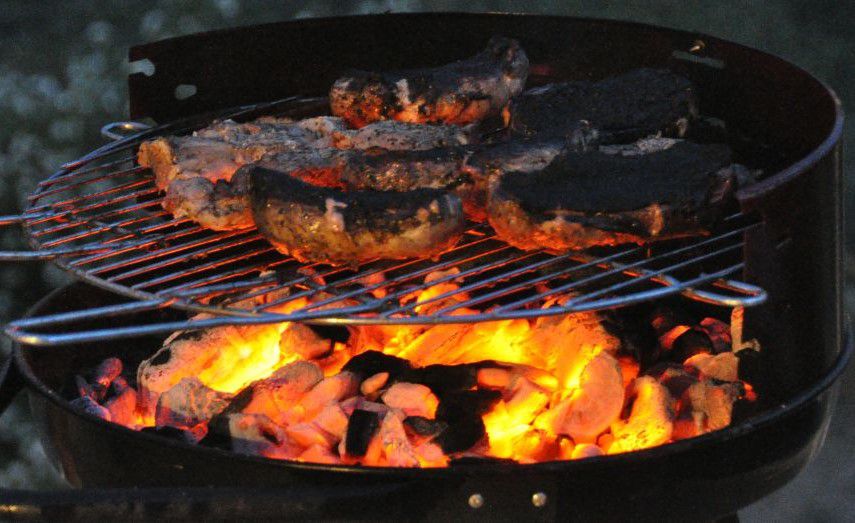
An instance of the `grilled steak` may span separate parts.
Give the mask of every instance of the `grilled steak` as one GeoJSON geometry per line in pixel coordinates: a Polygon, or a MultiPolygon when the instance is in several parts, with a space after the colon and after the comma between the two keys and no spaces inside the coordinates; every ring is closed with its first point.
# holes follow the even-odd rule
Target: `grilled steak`
{"type": "Polygon", "coordinates": [[[380,120],[396,120],[404,122],[466,124],[479,121],[492,114],[497,114],[507,105],[509,100],[521,92],[528,74],[528,59],[517,41],[501,37],[493,37],[483,51],[468,59],[434,68],[379,73],[358,71],[337,80],[330,91],[330,101],[332,113],[345,119],[349,124],[358,127],[380,120]]]}
{"type": "Polygon", "coordinates": [[[143,142],[140,146],[137,158],[141,166],[154,170],[156,185],[164,191],[172,181],[178,178],[202,177],[212,181],[221,180],[228,181],[239,166],[259,159],[265,155],[277,152],[297,150],[308,147],[329,147],[333,144],[330,136],[333,131],[346,131],[344,124],[339,118],[320,117],[294,122],[289,119],[263,118],[253,122],[240,124],[230,121],[217,122],[189,136],[179,137],[162,137],[143,142]]]}
{"type": "Polygon", "coordinates": [[[579,81],[551,84],[529,90],[512,103],[510,109],[510,130],[517,136],[537,136],[544,138],[569,135],[577,131],[581,125],[589,125],[598,131],[602,143],[627,142],[661,132],[668,136],[682,136],[686,133],[689,122],[697,113],[697,103],[692,84],[685,78],[668,71],[641,68],[596,82],[579,81]]]}
{"type": "Polygon", "coordinates": [[[423,150],[465,145],[471,142],[470,130],[456,125],[424,125],[393,121],[380,121],[357,130],[337,131],[332,134],[334,147],[346,149],[364,149],[378,148],[386,150],[423,150]]]}
{"type": "Polygon", "coordinates": [[[528,250],[541,248],[556,252],[588,248],[592,246],[647,242],[689,235],[702,234],[717,218],[724,203],[728,201],[744,168],[732,164],[732,153],[726,145],[700,145],[676,140],[656,139],[631,146],[607,148],[592,152],[562,154],[543,170],[525,173],[512,173],[492,180],[487,210],[490,222],[500,238],[517,247],[528,250]]]}
{"type": "Polygon", "coordinates": [[[373,148],[418,150],[449,145],[463,145],[469,143],[468,131],[456,126],[426,126],[395,122],[382,122],[357,130],[348,130],[340,118],[320,117],[297,121],[265,117],[250,123],[239,124],[232,121],[217,122],[187,137],[163,137],[141,143],[138,158],[140,165],[154,170],[156,185],[166,192],[163,207],[178,218],[189,218],[210,229],[227,230],[252,227],[245,187],[232,183],[232,176],[241,165],[258,161],[275,168],[292,171],[310,181],[324,185],[337,185],[336,181],[330,178],[332,172],[339,173],[347,154],[335,148],[369,149],[373,148]]]}
{"type": "Polygon", "coordinates": [[[306,183],[287,174],[256,166],[248,166],[242,169],[248,172],[253,218],[260,232],[281,252],[289,254],[301,261],[324,262],[335,264],[355,265],[376,258],[400,259],[438,254],[454,245],[463,233],[465,223],[460,198],[446,191],[425,188],[402,192],[388,191],[360,191],[344,192],[337,189],[320,187],[306,183]]]}

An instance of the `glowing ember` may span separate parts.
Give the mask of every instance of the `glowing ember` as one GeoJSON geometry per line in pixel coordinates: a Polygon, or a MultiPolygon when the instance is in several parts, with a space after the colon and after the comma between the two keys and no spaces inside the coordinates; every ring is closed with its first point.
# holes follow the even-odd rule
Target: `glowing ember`
{"type": "MultiPolygon", "coordinates": [[[[656,313],[649,323],[660,362],[642,364],[594,312],[473,324],[425,326],[367,326],[340,328],[341,333],[300,324],[213,328],[199,333],[176,333],[137,370],[135,388],[127,383],[120,361],[112,357],[99,366],[90,380],[78,379],[79,398],[72,402],[87,412],[139,430],[181,429],[187,441],[219,445],[241,453],[298,461],[405,467],[447,466],[455,458],[472,457],[512,459],[522,463],[592,457],[642,449],[725,427],[731,422],[734,402],[755,400],[753,389],[738,378],[739,359],[733,349],[757,350],[757,342],[742,342],[740,333],[718,319],[706,318],[696,325],[675,324],[667,314],[656,313]]],[[[426,280],[437,284],[402,300],[425,313],[448,305],[446,293],[458,300],[455,272],[430,274],[426,280]]],[[[308,304],[297,299],[279,310],[286,312],[308,304]]]]}

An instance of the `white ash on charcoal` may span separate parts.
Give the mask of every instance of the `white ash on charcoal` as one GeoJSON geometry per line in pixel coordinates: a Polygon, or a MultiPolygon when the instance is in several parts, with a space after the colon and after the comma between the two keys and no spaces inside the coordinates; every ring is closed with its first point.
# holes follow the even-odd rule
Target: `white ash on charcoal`
{"type": "Polygon", "coordinates": [[[75,399],[70,402],[71,407],[89,415],[108,421],[112,421],[110,411],[106,408],[100,405],[91,397],[87,395],[75,399]]]}
{"type": "Polygon", "coordinates": [[[303,452],[302,448],[291,440],[284,429],[262,414],[239,414],[227,414],[228,433],[231,443],[231,449],[236,453],[280,459],[295,459],[303,452]]]}
{"type": "Polygon", "coordinates": [[[304,417],[304,409],[299,402],[302,396],[323,380],[323,373],[315,363],[299,361],[284,366],[276,371],[269,377],[252,383],[242,392],[244,404],[237,409],[247,413],[264,414],[281,424],[298,421],[304,417]]]}
{"type": "Polygon", "coordinates": [[[610,449],[610,453],[624,452],[642,449],[667,443],[671,439],[674,419],[673,400],[667,388],[659,383],[653,377],[643,376],[636,379],[628,392],[631,402],[631,409],[626,420],[618,420],[612,426],[611,431],[615,438],[610,449]]]}
{"type": "MultiPolygon", "coordinates": [[[[592,313],[478,324],[405,327],[320,327],[286,323],[261,329],[219,329],[171,337],[157,353],[139,367],[140,391],[129,385],[118,360],[109,360],[76,380],[77,407],[99,417],[165,437],[264,457],[319,463],[406,467],[460,466],[486,461],[529,463],[565,459],[581,459],[641,449],[725,428],[756,399],[752,387],[744,382],[746,372],[761,372],[755,350],[734,351],[733,330],[723,321],[706,317],[699,322],[686,312],[663,308],[625,321],[616,313],[608,318],[592,313]]],[[[453,273],[432,276],[443,293],[454,288],[453,273]]],[[[411,299],[418,302],[440,294],[429,292],[411,299]]]]}
{"type": "Polygon", "coordinates": [[[424,385],[415,383],[398,382],[389,387],[381,396],[383,403],[392,408],[401,410],[407,416],[418,416],[433,419],[435,416],[439,401],[430,388],[424,385]]]}
{"type": "MultiPolygon", "coordinates": [[[[183,379],[177,384],[160,395],[155,409],[155,426],[160,427],[168,426],[196,431],[198,426],[207,422],[217,414],[221,413],[228,405],[233,395],[216,391],[208,387],[195,377],[183,379]]],[[[200,430],[200,440],[207,430],[200,430]]]]}
{"type": "Polygon", "coordinates": [[[121,376],[117,376],[112,382],[110,388],[111,394],[104,403],[104,407],[110,412],[112,421],[127,426],[135,426],[137,423],[137,404],[138,398],[136,390],[128,384],[127,380],[121,376]]]}

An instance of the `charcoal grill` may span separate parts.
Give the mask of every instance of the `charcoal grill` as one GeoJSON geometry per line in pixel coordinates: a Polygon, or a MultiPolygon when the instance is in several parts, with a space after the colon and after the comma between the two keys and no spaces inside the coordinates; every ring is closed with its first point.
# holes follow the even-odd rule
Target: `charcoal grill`
{"type": "MultiPolygon", "coordinates": [[[[832,91],[805,72],[775,57],[707,36],[629,23],[557,17],[444,13],[302,20],[181,37],[131,49],[131,61],[154,65],[154,73],[130,75],[131,122],[108,126],[104,133],[118,139],[70,164],[39,184],[24,214],[2,220],[23,225],[34,252],[2,254],[6,260],[49,259],[100,290],[78,284],[47,299],[31,317],[10,323],[6,333],[20,343],[1,397],[28,383],[34,410],[47,430],[46,446],[74,485],[91,487],[170,486],[285,487],[282,504],[259,503],[259,515],[278,509],[301,517],[555,517],[656,519],[719,518],[776,489],[803,468],[820,446],[833,401],[830,387],[847,362],[852,346],[844,341],[841,301],[841,177],[839,143],[843,113],[832,91]],[[187,132],[219,117],[250,118],[259,114],[314,114],[324,102],[316,97],[347,67],[395,68],[443,63],[474,52],[494,33],[518,38],[532,59],[531,83],[600,78],[638,67],[667,67],[691,78],[698,88],[703,113],[721,118],[748,138],[735,149],[768,173],[762,181],[738,193],[739,208],[711,237],[648,248],[625,247],[601,252],[558,256],[517,251],[492,238],[489,228],[474,226],[460,245],[437,260],[368,263],[357,271],[296,262],[278,254],[253,231],[213,233],[164,213],[150,176],[132,163],[139,140],[159,134],[187,132]],[[216,325],[295,321],[333,324],[469,322],[612,308],[679,295],[700,306],[745,307],[747,334],[764,340],[761,363],[770,375],[762,393],[772,407],[749,420],[705,436],[639,452],[580,461],[526,465],[491,463],[437,470],[409,470],[286,463],[200,448],[115,426],[72,410],[58,392],[74,371],[115,353],[115,339],[129,337],[122,356],[150,354],[161,333],[216,325]],[[459,281],[481,313],[457,317],[449,308],[427,316],[369,293],[384,285],[387,297],[417,290],[427,273],[454,267],[461,272],[445,277],[459,281]],[[285,315],[234,306],[243,298],[288,288],[288,299],[325,293],[323,301],[285,315]],[[352,284],[382,270],[385,282],[356,287],[352,284]],[[196,86],[195,96],[176,98],[180,85],[196,86]],[[186,319],[186,311],[211,313],[207,319],[186,319]],[[571,293],[571,299],[558,306],[550,298],[571,293]],[[149,127],[137,123],[145,118],[164,123],[149,127]]],[[[90,490],[80,499],[88,511],[138,509],[153,517],[166,500],[188,513],[212,514],[216,504],[198,491],[130,493],[90,490]]],[[[8,499],[43,516],[67,506],[61,497],[46,500],[26,493],[8,499]]],[[[260,490],[231,490],[222,494],[255,499],[260,490]]],[[[251,508],[232,513],[251,517],[251,508]]]]}
{"type": "Polygon", "coordinates": [[[555,256],[540,252],[521,252],[496,239],[489,226],[473,226],[458,245],[436,260],[421,258],[402,262],[374,261],[354,270],[317,264],[302,264],[278,252],[254,230],[213,232],[184,219],[176,219],[163,209],[152,171],[134,165],[135,150],[142,141],[157,135],[186,133],[209,124],[214,119],[242,119],[263,114],[319,115],[328,104],[325,99],[293,97],[270,103],[255,104],[152,127],[122,139],[116,130],[139,130],[145,126],[134,121],[105,125],[104,134],[118,140],[68,165],[41,183],[30,199],[30,207],[21,216],[7,218],[5,222],[21,221],[35,250],[31,253],[4,253],[7,260],[48,258],[84,281],[138,300],[136,304],[12,322],[6,332],[18,341],[43,345],[95,340],[229,324],[295,321],[332,324],[476,322],[559,314],[624,306],[677,293],[696,300],[727,306],[752,306],[763,302],[767,296],[760,287],[724,278],[745,268],[743,262],[728,263],[744,247],[743,234],[753,225],[738,213],[725,220],[726,227],[710,237],[665,248],[627,247],[599,255],[572,253],[555,256]],[[27,330],[107,315],[115,315],[168,306],[216,315],[212,319],[76,333],[47,335],[27,330]],[[399,298],[445,281],[460,282],[460,288],[432,298],[401,305],[399,298]],[[420,307],[465,293],[473,296],[429,314],[416,312],[420,307]],[[252,297],[287,294],[250,310],[234,305],[252,297]],[[304,298],[312,303],[287,314],[269,312],[273,308],[304,298]],[[453,270],[448,274],[424,284],[428,273],[453,270]],[[488,312],[459,314],[461,309],[475,306],[488,312]],[[559,305],[555,299],[573,292],[572,298],[559,305]],[[541,283],[555,284],[548,290],[533,290],[541,283]],[[382,274],[382,282],[358,285],[382,274]]]}

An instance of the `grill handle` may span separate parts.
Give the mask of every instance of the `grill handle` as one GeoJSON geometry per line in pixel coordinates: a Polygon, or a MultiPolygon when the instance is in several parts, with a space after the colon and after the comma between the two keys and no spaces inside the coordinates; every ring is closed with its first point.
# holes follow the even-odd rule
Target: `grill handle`
{"type": "Polygon", "coordinates": [[[101,128],[100,133],[103,137],[113,141],[117,141],[151,129],[151,125],[135,121],[120,121],[118,122],[112,122],[105,125],[101,128]]]}
{"type": "MultiPolygon", "coordinates": [[[[115,246],[109,248],[100,243],[99,245],[73,247],[35,251],[0,251],[0,262],[21,262],[51,260],[61,256],[92,254],[112,250],[115,246]]],[[[152,126],[141,122],[123,121],[109,123],[101,128],[101,135],[114,142],[151,130],[152,126]]],[[[46,213],[27,213],[29,214],[0,216],[0,227],[23,224],[25,221],[50,216],[46,213]]]]}
{"type": "MultiPolygon", "coordinates": [[[[89,254],[94,254],[100,252],[106,252],[116,248],[116,245],[95,244],[91,245],[84,245],[73,247],[69,247],[36,251],[0,251],[0,262],[25,262],[49,260],[62,256],[89,254]]],[[[23,224],[26,220],[38,219],[43,214],[25,214],[23,215],[16,215],[0,216],[0,227],[10,226],[23,224]]]]}

